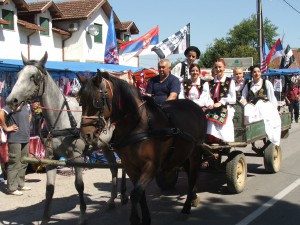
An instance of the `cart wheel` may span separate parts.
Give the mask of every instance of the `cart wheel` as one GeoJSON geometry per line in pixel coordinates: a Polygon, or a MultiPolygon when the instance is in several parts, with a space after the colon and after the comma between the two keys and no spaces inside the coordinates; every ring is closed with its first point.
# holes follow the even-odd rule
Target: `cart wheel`
{"type": "Polygon", "coordinates": [[[282,154],[280,146],[277,146],[272,143],[270,143],[266,149],[264,151],[264,164],[266,171],[272,173],[276,173],[280,170],[282,154]]]}
{"type": "Polygon", "coordinates": [[[164,171],[161,171],[156,174],[156,181],[157,185],[162,189],[160,190],[169,190],[175,187],[175,186],[177,182],[179,173],[177,167],[176,169],[164,171]]]}
{"type": "Polygon", "coordinates": [[[239,193],[243,191],[245,187],[247,174],[247,167],[245,155],[240,151],[234,151],[232,152],[231,152],[228,158],[226,165],[226,169],[227,187],[230,192],[235,193],[239,193]]]}

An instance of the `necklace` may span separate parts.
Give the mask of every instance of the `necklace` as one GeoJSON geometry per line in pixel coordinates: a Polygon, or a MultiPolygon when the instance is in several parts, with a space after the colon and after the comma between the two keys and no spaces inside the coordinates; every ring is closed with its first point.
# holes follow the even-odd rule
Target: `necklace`
{"type": "Polygon", "coordinates": [[[168,76],[164,77],[161,81],[160,79],[160,83],[162,83],[169,77],[168,76]]]}

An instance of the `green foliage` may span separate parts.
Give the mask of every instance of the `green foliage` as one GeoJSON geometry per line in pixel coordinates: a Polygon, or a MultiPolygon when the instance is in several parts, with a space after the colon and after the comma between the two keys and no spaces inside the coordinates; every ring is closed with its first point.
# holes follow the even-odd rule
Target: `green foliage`
{"type": "MultiPolygon", "coordinates": [[[[256,63],[258,62],[258,55],[256,46],[258,46],[258,38],[257,19],[256,15],[251,15],[250,18],[242,20],[240,24],[236,25],[231,29],[229,31],[226,37],[214,40],[214,43],[209,45],[204,54],[202,54],[200,63],[202,67],[208,68],[212,67],[214,61],[220,58],[253,57],[253,62],[256,63]]],[[[265,41],[270,49],[276,41],[274,38],[278,35],[275,31],[279,28],[272,24],[270,20],[266,18],[264,21],[264,33],[265,41]]]]}

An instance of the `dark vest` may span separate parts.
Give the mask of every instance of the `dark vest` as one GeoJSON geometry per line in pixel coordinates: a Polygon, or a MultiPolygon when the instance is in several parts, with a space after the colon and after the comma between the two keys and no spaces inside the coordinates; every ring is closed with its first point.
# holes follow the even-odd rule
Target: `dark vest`
{"type": "Polygon", "coordinates": [[[181,67],[181,71],[180,75],[184,80],[187,79],[188,79],[188,74],[187,73],[188,67],[187,69],[188,65],[184,62],[181,62],[182,66],[181,67]]]}
{"type": "Polygon", "coordinates": [[[267,80],[263,79],[263,84],[260,90],[255,94],[253,92],[250,88],[251,88],[251,83],[253,82],[249,82],[248,85],[248,94],[249,92],[248,96],[247,101],[252,103],[255,104],[259,100],[268,100],[267,94],[266,81],[267,80]]]}
{"type": "Polygon", "coordinates": [[[248,84],[249,80],[248,79],[244,79],[244,84],[242,88],[240,89],[242,90],[236,91],[236,98],[238,102],[240,100],[242,96],[242,92],[245,86],[248,84]]]}
{"type": "Polygon", "coordinates": [[[199,97],[201,94],[203,89],[202,82],[200,82],[200,85],[196,85],[191,83],[193,82],[189,79],[186,79],[183,81],[184,93],[185,98],[188,98],[189,93],[192,87],[195,86],[197,89],[199,93],[199,97]]]}
{"type": "Polygon", "coordinates": [[[209,81],[209,86],[211,98],[213,99],[214,103],[220,102],[218,101],[223,97],[227,97],[228,95],[230,86],[231,78],[226,77],[225,81],[224,82],[220,82],[220,86],[219,95],[217,98],[214,98],[214,93],[217,86],[218,82],[214,83],[214,80],[209,81]]]}

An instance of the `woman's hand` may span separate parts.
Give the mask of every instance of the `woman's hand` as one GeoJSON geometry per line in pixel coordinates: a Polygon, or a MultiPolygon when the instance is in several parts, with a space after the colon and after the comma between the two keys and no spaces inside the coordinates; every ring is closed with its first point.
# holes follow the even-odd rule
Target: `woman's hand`
{"type": "Polygon", "coordinates": [[[8,127],[7,126],[6,132],[14,132],[18,131],[18,126],[15,124],[12,125],[8,127]]]}
{"type": "Polygon", "coordinates": [[[241,99],[240,102],[241,104],[246,105],[247,104],[247,100],[245,99],[241,99]]]}

